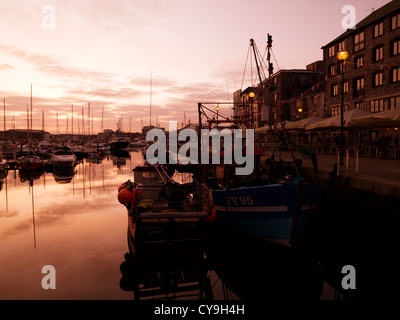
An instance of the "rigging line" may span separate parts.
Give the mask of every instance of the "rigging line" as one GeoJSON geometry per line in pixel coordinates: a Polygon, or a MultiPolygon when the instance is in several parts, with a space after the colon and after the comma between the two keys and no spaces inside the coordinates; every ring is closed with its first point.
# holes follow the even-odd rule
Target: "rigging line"
{"type": "Polygon", "coordinates": [[[271,51],[274,58],[274,60],[277,66],[277,67],[278,72],[280,69],[279,65],[273,51],[271,47],[271,51]]]}
{"type": "Polygon", "coordinates": [[[246,59],[244,71],[242,79],[241,87],[241,91],[243,89],[243,85],[244,79],[246,72],[248,60],[250,48],[250,47],[249,45],[246,59]]]}
{"type": "Polygon", "coordinates": [[[266,76],[264,71],[263,64],[265,68],[265,66],[263,62],[263,58],[262,58],[259,50],[255,42],[254,41],[253,45],[255,49],[256,54],[260,63],[260,67],[259,70],[262,75],[265,80],[266,78],[266,76]]]}

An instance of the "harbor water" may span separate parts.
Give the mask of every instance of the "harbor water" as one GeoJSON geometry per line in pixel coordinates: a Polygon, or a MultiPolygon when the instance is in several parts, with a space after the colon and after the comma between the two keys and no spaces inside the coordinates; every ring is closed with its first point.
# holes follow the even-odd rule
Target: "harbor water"
{"type": "MultiPolygon", "coordinates": [[[[29,300],[33,299],[90,300],[116,299],[121,300],[133,300],[134,296],[122,279],[121,268],[128,250],[127,235],[127,209],[117,201],[118,187],[124,182],[133,178],[132,168],[144,163],[142,151],[132,151],[116,155],[110,154],[101,159],[82,159],[73,170],[46,170],[29,176],[13,169],[1,177],[0,206],[0,299],[29,300]],[[43,283],[48,271],[47,266],[55,267],[55,288],[45,290],[43,283]]],[[[206,242],[208,277],[214,299],[293,299],[380,298],[398,297],[398,260],[396,256],[398,215],[395,208],[378,204],[372,206],[368,203],[336,195],[326,194],[323,198],[309,227],[299,241],[295,251],[272,244],[238,235],[214,225],[208,231],[206,242]],[[357,288],[352,291],[340,291],[343,277],[342,268],[347,265],[353,266],[357,272],[357,288]]]]}

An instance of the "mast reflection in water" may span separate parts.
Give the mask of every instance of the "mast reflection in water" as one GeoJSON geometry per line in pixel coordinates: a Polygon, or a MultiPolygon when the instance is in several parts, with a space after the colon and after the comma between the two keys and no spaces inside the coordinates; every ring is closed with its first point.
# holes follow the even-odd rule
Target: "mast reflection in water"
{"type": "MultiPolygon", "coordinates": [[[[133,271],[125,261],[125,254],[128,250],[127,235],[127,217],[126,208],[117,201],[118,188],[123,182],[133,179],[132,168],[144,163],[142,152],[132,151],[128,153],[109,155],[105,157],[91,157],[81,160],[73,170],[52,170],[48,168],[41,172],[20,172],[12,170],[1,176],[0,203],[0,299],[134,299],[130,280],[125,278],[133,271]],[[42,268],[47,265],[55,266],[56,274],[56,289],[42,289],[42,268]]],[[[249,290],[262,299],[270,296],[261,291],[268,290],[269,276],[276,277],[275,268],[259,277],[255,272],[259,270],[251,266],[258,261],[249,261],[249,255],[242,254],[246,249],[235,251],[226,236],[224,241],[218,241],[210,237],[209,255],[216,259],[204,261],[207,274],[204,282],[212,292],[206,291],[205,297],[212,297],[216,299],[228,299],[249,298],[249,290]],[[235,293],[227,288],[236,289],[235,293]]],[[[192,269],[185,269],[183,273],[172,273],[185,283],[195,275],[192,269]]],[[[320,292],[319,284],[315,283],[317,299],[320,292]]],[[[258,252],[252,258],[262,257],[263,252],[258,252]]],[[[241,239],[236,239],[235,248],[241,248],[238,244],[241,239]]],[[[182,181],[187,182],[187,176],[181,176],[182,181]]],[[[262,251],[264,247],[257,246],[262,251]]]]}
{"type": "Polygon", "coordinates": [[[143,163],[142,153],[131,153],[132,157],[126,157],[115,166],[111,155],[101,159],[84,159],[72,170],[58,169],[35,172],[12,170],[7,171],[0,176],[1,185],[0,192],[0,277],[0,299],[133,299],[130,294],[121,290],[119,285],[120,277],[119,265],[126,248],[126,216],[123,208],[116,200],[117,188],[122,182],[132,178],[132,167],[143,163]],[[44,265],[53,265],[56,270],[56,290],[44,290],[40,284],[44,276],[41,272],[44,265]]]}

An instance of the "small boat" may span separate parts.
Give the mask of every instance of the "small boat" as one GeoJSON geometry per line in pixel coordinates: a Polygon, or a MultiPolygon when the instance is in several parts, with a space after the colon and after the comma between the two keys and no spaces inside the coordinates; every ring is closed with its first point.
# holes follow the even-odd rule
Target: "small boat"
{"type": "Polygon", "coordinates": [[[44,140],[39,142],[38,149],[39,156],[44,157],[51,157],[52,149],[51,143],[48,141],[44,140]]]}
{"type": "Polygon", "coordinates": [[[128,149],[130,149],[130,150],[143,148],[147,146],[148,146],[149,142],[145,140],[138,140],[140,141],[132,142],[128,145],[128,149]]]}
{"type": "Polygon", "coordinates": [[[0,172],[2,172],[8,170],[9,165],[8,164],[7,160],[1,155],[0,156],[0,172]]]}
{"type": "Polygon", "coordinates": [[[92,153],[95,152],[99,153],[99,152],[103,153],[105,152],[105,148],[103,143],[100,141],[93,141],[85,147],[88,153],[92,153]]]}
{"type": "Polygon", "coordinates": [[[18,158],[17,167],[18,165],[19,170],[40,170],[44,168],[44,163],[42,159],[38,156],[33,154],[34,153],[30,153],[26,155],[18,158]]]}
{"type": "Polygon", "coordinates": [[[76,157],[75,155],[69,147],[56,147],[51,158],[51,162],[54,168],[55,167],[70,168],[74,167],[74,166],[76,162],[76,157]]]}
{"type": "Polygon", "coordinates": [[[110,143],[110,151],[125,150],[127,149],[130,143],[130,141],[124,137],[116,137],[115,140],[110,143]]]}

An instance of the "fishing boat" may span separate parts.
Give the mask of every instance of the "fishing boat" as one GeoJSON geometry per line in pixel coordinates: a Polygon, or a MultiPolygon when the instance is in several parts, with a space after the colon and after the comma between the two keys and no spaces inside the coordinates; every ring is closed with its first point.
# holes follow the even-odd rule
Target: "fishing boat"
{"type": "Polygon", "coordinates": [[[56,149],[55,147],[53,154],[51,158],[51,162],[53,166],[53,168],[70,168],[74,167],[74,166],[76,162],[76,157],[71,148],[67,147],[57,147],[56,149]]]}
{"type": "MultiPolygon", "coordinates": [[[[202,265],[205,255],[203,240],[204,228],[210,213],[209,191],[204,185],[194,182],[178,183],[169,176],[162,165],[150,165],[146,164],[133,168],[134,182],[127,181],[119,187],[118,201],[127,208],[128,218],[128,239],[129,259],[135,267],[133,278],[135,298],[143,294],[138,287],[149,286],[147,279],[149,273],[158,274],[162,273],[182,275],[189,271],[199,273],[199,265],[202,265]]],[[[205,273],[196,275],[197,285],[194,280],[187,283],[190,277],[177,277],[170,280],[173,286],[160,291],[160,288],[150,288],[146,290],[160,294],[166,294],[171,296],[183,291],[200,289],[206,282],[205,273]]]]}
{"type": "MultiPolygon", "coordinates": [[[[210,166],[204,174],[206,182],[212,191],[213,204],[216,212],[216,222],[255,238],[277,243],[286,246],[292,246],[308,222],[324,188],[319,182],[316,157],[310,149],[302,150],[301,156],[297,157],[293,145],[284,129],[280,131],[276,130],[277,124],[281,121],[281,117],[286,111],[282,109],[280,114],[276,113],[276,119],[270,119],[267,133],[255,142],[249,142],[254,144],[254,169],[251,174],[240,176],[235,174],[235,169],[240,166],[233,161],[224,164],[222,157],[226,153],[233,153],[233,149],[224,150],[221,154],[221,165],[210,166]],[[306,178],[303,172],[301,157],[307,157],[312,159],[316,175],[312,178],[306,178]],[[288,152],[290,160],[281,158],[281,152],[285,147],[288,152]],[[264,147],[277,142],[277,147],[271,149],[264,147]],[[210,178],[210,172],[215,178],[210,178]],[[264,148],[259,147],[263,142],[264,148]]],[[[241,128],[246,131],[253,129],[254,119],[230,119],[219,114],[216,121],[214,114],[210,116],[211,107],[205,105],[211,104],[216,105],[218,111],[223,102],[215,103],[198,103],[199,119],[207,119],[209,126],[218,129],[218,125],[229,122],[233,124],[235,128],[241,128]]],[[[260,70],[258,70],[262,101],[268,101],[260,70]]],[[[253,48],[257,66],[261,65],[257,59],[257,52],[254,41],[249,41],[253,48]]],[[[245,154],[247,150],[246,143],[250,143],[246,140],[239,144],[244,147],[239,154],[245,154]]]]}
{"type": "Polygon", "coordinates": [[[34,153],[30,153],[26,155],[18,158],[17,167],[18,165],[19,170],[40,170],[44,168],[44,163],[42,159],[38,156],[33,154],[34,153]]]}

